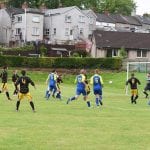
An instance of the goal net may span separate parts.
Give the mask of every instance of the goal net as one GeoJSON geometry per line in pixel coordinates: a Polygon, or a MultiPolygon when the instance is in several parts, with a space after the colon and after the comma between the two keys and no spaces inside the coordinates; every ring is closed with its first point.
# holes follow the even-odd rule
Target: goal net
{"type": "MultiPolygon", "coordinates": [[[[150,62],[127,62],[127,71],[126,80],[130,79],[129,78],[129,74],[134,73],[142,73],[146,74],[150,72],[150,62]]],[[[126,88],[126,94],[128,94],[128,85],[126,88]]]]}

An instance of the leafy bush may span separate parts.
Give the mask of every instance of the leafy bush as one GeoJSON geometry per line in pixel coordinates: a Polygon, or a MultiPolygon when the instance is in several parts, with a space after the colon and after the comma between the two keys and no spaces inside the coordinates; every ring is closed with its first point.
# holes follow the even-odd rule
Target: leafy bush
{"type": "Polygon", "coordinates": [[[22,47],[18,47],[8,48],[0,47],[0,51],[30,51],[34,49],[34,48],[33,44],[29,44],[31,45],[25,45],[22,47]]]}
{"type": "Polygon", "coordinates": [[[119,51],[120,55],[120,57],[125,58],[127,57],[127,50],[126,52],[125,48],[122,47],[119,51]]]}
{"type": "Polygon", "coordinates": [[[40,48],[40,53],[42,56],[46,56],[47,52],[47,48],[43,45],[41,45],[40,48]]]}
{"type": "Polygon", "coordinates": [[[120,69],[122,65],[122,60],[119,58],[85,58],[87,57],[81,58],[78,57],[74,58],[58,58],[60,57],[52,58],[37,58],[27,57],[9,56],[0,56],[0,64],[1,66],[6,65],[13,67],[30,67],[37,68],[35,67],[52,68],[69,68],[67,69],[73,68],[77,69],[84,68],[88,68],[90,69],[95,68],[112,69],[120,69]]]}

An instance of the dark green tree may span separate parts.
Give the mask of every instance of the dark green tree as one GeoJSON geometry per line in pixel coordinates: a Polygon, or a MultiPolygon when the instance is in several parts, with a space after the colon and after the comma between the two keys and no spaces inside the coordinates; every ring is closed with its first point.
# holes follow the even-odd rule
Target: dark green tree
{"type": "Polygon", "coordinates": [[[48,9],[49,8],[58,8],[60,6],[64,7],[73,6],[78,6],[79,8],[83,8],[83,5],[85,9],[91,9],[95,11],[96,12],[102,13],[106,11],[109,11],[111,13],[119,13],[125,15],[130,15],[132,11],[136,8],[136,5],[133,0],[12,0],[8,0],[8,4],[14,7],[21,7],[21,6],[24,2],[25,1],[29,4],[29,6],[34,8],[35,7],[40,7],[44,2],[48,9]]]}

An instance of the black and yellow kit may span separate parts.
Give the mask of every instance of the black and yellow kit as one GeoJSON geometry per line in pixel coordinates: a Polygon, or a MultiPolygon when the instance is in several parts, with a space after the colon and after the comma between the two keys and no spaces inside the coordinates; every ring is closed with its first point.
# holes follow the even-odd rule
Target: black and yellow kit
{"type": "Polygon", "coordinates": [[[23,76],[19,78],[16,83],[17,86],[20,85],[19,91],[21,91],[19,92],[25,94],[29,92],[29,85],[30,83],[33,87],[35,85],[33,81],[28,77],[27,76],[23,76]]]}
{"type": "Polygon", "coordinates": [[[16,82],[19,77],[19,75],[17,74],[13,74],[12,77],[12,82],[16,82]]]}
{"type": "Polygon", "coordinates": [[[19,100],[22,100],[25,96],[28,100],[32,100],[32,97],[29,92],[29,84],[32,84],[30,85],[35,86],[34,82],[28,77],[26,76],[22,76],[21,78],[20,76],[15,85],[18,86],[19,85],[20,86],[19,89],[19,96],[18,94],[19,100]]]}
{"type": "Polygon", "coordinates": [[[2,81],[2,88],[1,86],[2,90],[2,91],[6,91],[7,89],[7,84],[8,74],[6,70],[3,70],[1,74],[0,73],[0,77],[2,81]]]}

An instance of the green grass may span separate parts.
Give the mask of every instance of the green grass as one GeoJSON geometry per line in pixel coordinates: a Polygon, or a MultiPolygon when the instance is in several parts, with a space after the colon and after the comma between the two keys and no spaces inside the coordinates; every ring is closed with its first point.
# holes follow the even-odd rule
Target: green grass
{"type": "MultiPolygon", "coordinates": [[[[140,86],[139,99],[137,105],[131,105],[129,101],[130,97],[125,95],[124,85],[126,79],[126,75],[124,72],[120,73],[115,73],[107,72],[102,74],[105,84],[103,91],[104,91],[103,97],[104,105],[100,108],[95,108],[88,109],[85,102],[81,98],[66,105],[67,98],[74,95],[75,91],[74,79],[74,75],[64,76],[64,83],[61,85],[63,97],[62,101],[56,100],[52,98],[48,101],[44,100],[44,95],[46,87],[45,83],[48,73],[40,72],[30,72],[28,73],[35,82],[37,87],[36,91],[31,87],[30,87],[37,112],[35,113],[32,112],[27,100],[22,101],[19,112],[15,112],[15,106],[17,97],[13,97],[13,101],[8,101],[3,93],[0,96],[0,150],[99,150],[97,149],[106,150],[150,150],[150,143],[149,145],[150,134],[149,130],[150,124],[150,109],[147,105],[147,101],[142,93],[142,90],[145,85],[145,74],[136,74],[143,84],[140,86]],[[107,83],[109,80],[113,80],[112,84],[107,83]]],[[[10,81],[9,84],[10,93],[12,96],[13,87],[10,81]]],[[[94,106],[94,97],[92,93],[89,98],[94,106]]]]}

